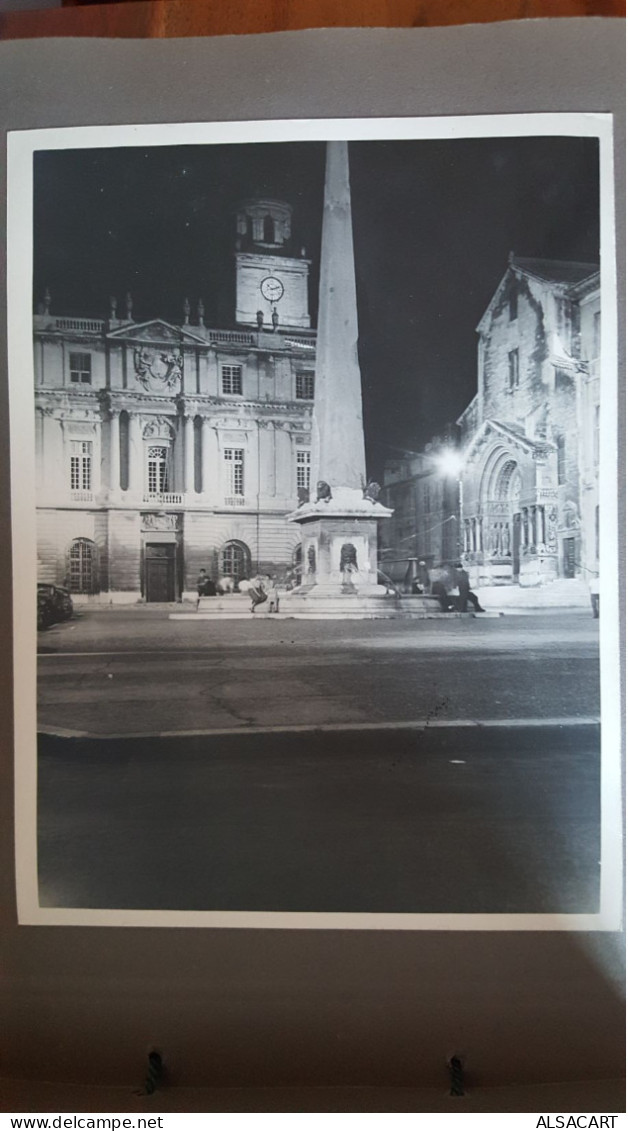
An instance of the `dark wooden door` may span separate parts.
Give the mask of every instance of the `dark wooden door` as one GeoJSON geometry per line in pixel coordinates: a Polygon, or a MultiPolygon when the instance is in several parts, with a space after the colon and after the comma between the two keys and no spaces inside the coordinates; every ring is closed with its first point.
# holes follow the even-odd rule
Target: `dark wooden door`
{"type": "Polygon", "coordinates": [[[521,514],[518,512],[513,515],[512,524],[512,565],[513,579],[518,579],[520,572],[520,556],[521,534],[521,514]]]}
{"type": "Polygon", "coordinates": [[[574,578],[576,569],[576,539],[571,537],[564,540],[564,574],[565,578],[574,578]]]}
{"type": "Polygon", "coordinates": [[[146,549],[146,602],[173,602],[175,598],[175,544],[163,544],[147,544],[146,549]]]}

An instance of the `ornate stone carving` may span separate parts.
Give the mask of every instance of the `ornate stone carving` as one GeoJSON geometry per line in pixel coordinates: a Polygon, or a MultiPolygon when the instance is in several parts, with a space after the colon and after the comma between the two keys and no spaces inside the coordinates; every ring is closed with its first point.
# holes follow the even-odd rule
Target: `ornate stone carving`
{"type": "Polygon", "coordinates": [[[341,546],[340,561],[340,571],[342,578],[342,584],[341,588],[343,592],[351,592],[355,591],[354,577],[358,573],[357,556],[356,546],[352,543],[346,543],[341,546]]]}
{"type": "Polygon", "coordinates": [[[316,502],[322,501],[329,502],[332,497],[332,493],[331,488],[327,482],[320,480],[316,486],[316,502]]]}
{"type": "Polygon", "coordinates": [[[382,487],[374,480],[370,480],[363,489],[363,496],[365,499],[374,503],[377,502],[382,487]]]}
{"type": "Polygon", "coordinates": [[[561,521],[561,525],[563,529],[572,530],[576,530],[580,528],[580,518],[577,505],[574,501],[567,500],[562,508],[561,521]]]}
{"type": "Polygon", "coordinates": [[[546,544],[549,552],[554,554],[557,550],[557,520],[558,516],[557,507],[552,505],[547,508],[546,515],[546,544]]]}
{"type": "Polygon", "coordinates": [[[147,531],[166,532],[178,531],[180,524],[180,515],[172,513],[150,512],[141,514],[142,528],[147,531]]]}
{"type": "Polygon", "coordinates": [[[142,430],[142,434],[145,439],[151,439],[155,438],[172,440],[174,428],[171,418],[163,416],[141,417],[142,430]]]}
{"type": "Polygon", "coordinates": [[[134,348],[134,362],[136,374],[144,387],[153,392],[165,388],[172,390],[180,385],[182,375],[183,357],[176,352],[143,346],[134,348]]]}

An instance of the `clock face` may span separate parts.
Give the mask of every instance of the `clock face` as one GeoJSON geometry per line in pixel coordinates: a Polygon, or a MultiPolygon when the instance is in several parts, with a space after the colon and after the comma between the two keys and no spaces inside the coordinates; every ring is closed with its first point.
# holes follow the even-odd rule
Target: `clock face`
{"type": "Polygon", "coordinates": [[[277,278],[273,276],[268,276],[261,281],[260,289],[263,296],[267,301],[275,303],[280,300],[284,293],[284,287],[281,281],[277,278]]]}

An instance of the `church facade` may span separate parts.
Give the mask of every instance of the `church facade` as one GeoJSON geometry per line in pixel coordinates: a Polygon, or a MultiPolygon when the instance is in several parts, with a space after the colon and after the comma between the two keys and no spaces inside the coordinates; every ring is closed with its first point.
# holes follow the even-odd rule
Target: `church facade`
{"type": "Polygon", "coordinates": [[[595,265],[511,257],[506,271],[478,327],[478,387],[476,395],[459,420],[464,465],[461,474],[461,549],[475,585],[512,584],[533,588],[560,578],[590,580],[599,570],[600,294],[600,272],[595,265]]]}
{"type": "Polygon", "coordinates": [[[477,393],[449,433],[418,452],[388,462],[384,475],[384,499],[395,512],[387,527],[384,559],[402,571],[404,558],[423,558],[429,566],[462,558],[475,586],[500,585],[541,586],[559,579],[589,581],[599,573],[600,336],[601,323],[600,276],[596,265],[510,257],[505,274],[478,326],[477,393]]]}
{"type": "Polygon", "coordinates": [[[233,328],[213,329],[206,325],[202,301],[193,313],[186,301],[181,321],[175,325],[160,318],[135,322],[130,295],[122,318],[112,300],[108,319],[78,318],[52,313],[49,295],[34,318],[38,570],[39,580],[68,585],[76,602],[171,602],[195,595],[198,571],[204,567],[212,578],[241,579],[259,571],[282,575],[296,563],[299,533],[285,518],[296,505],[300,489],[309,489],[316,336],[310,325],[308,294],[309,261],[293,251],[291,206],[279,201],[255,200],[241,204],[236,217],[236,287],[233,328]]]}

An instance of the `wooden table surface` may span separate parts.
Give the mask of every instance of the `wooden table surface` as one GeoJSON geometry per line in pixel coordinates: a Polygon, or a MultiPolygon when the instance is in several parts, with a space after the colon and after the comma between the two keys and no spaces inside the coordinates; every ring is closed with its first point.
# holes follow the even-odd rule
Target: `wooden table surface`
{"type": "Polygon", "coordinates": [[[149,0],[120,0],[116,3],[97,4],[87,0],[64,0],[63,8],[0,13],[0,38],[9,39],[54,36],[93,36],[134,38],[204,36],[259,33],[327,27],[421,27],[545,17],[625,16],[625,0],[149,0]]]}

